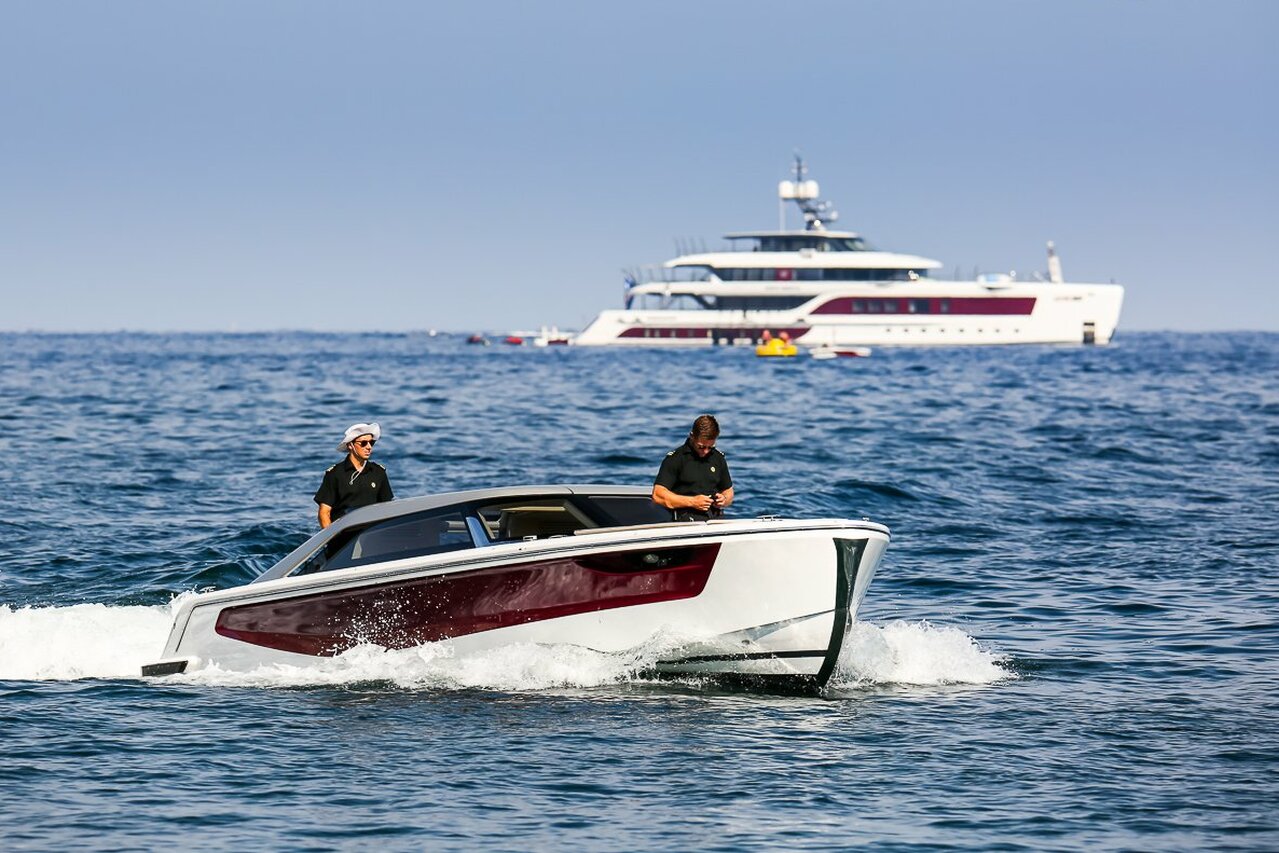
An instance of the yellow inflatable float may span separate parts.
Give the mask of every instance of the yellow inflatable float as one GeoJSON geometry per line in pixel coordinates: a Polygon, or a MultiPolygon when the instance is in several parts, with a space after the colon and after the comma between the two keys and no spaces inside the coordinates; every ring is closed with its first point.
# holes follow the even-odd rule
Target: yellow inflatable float
{"type": "Polygon", "coordinates": [[[776,336],[767,340],[755,348],[756,355],[762,357],[795,357],[798,353],[798,348],[794,343],[776,336]]]}

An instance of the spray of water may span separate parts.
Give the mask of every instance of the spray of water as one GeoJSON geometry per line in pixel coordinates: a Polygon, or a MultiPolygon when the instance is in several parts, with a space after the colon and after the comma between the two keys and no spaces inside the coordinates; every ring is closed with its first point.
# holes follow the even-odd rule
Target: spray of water
{"type": "MultiPolygon", "coordinates": [[[[607,654],[572,645],[515,644],[477,654],[458,656],[449,642],[431,643],[410,649],[392,650],[366,644],[309,666],[269,665],[247,672],[232,672],[213,665],[173,678],[184,683],[261,688],[337,685],[365,682],[391,683],[406,689],[450,689],[479,688],[508,691],[597,686],[634,680],[680,642],[682,638],[659,634],[643,645],[624,654],[607,654]]],[[[91,604],[62,607],[0,607],[0,680],[53,680],[138,678],[141,665],[156,661],[167,637],[174,609],[180,598],[169,605],[121,607],[91,604]]],[[[981,649],[972,638],[955,628],[935,627],[929,624],[896,622],[883,627],[860,622],[853,626],[843,650],[835,687],[895,684],[984,684],[1010,677],[999,655],[981,649]]]]}
{"type": "Polygon", "coordinates": [[[974,639],[957,628],[934,626],[926,621],[912,623],[897,621],[882,627],[860,622],[854,624],[846,637],[834,683],[835,688],[886,685],[987,684],[1014,677],[1006,667],[1007,657],[981,648],[974,639]]]}

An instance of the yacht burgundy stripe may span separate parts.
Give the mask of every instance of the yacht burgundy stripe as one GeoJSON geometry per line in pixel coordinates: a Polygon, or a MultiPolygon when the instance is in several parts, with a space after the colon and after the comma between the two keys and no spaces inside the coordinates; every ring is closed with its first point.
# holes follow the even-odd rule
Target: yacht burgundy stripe
{"type": "Polygon", "coordinates": [[[1036,297],[1006,297],[938,298],[918,299],[901,297],[889,299],[878,299],[839,297],[828,301],[813,309],[812,314],[859,314],[864,315],[885,314],[926,314],[964,316],[981,315],[1031,315],[1036,302],[1036,297]],[[921,310],[919,303],[928,303],[926,310],[921,310]],[[877,304],[873,310],[869,307],[872,302],[877,304]],[[857,311],[854,303],[862,303],[857,311]],[[916,303],[913,311],[909,303],[916,303]]]}
{"type": "Polygon", "coordinates": [[[308,655],[333,655],[366,641],[388,648],[406,648],[428,642],[569,615],[695,597],[703,591],[720,546],[711,544],[652,552],[624,552],[504,566],[314,594],[225,608],[218,617],[215,630],[219,635],[268,648],[308,655]],[[628,570],[631,566],[642,567],[642,556],[653,552],[667,563],[664,568],[628,570]]]}

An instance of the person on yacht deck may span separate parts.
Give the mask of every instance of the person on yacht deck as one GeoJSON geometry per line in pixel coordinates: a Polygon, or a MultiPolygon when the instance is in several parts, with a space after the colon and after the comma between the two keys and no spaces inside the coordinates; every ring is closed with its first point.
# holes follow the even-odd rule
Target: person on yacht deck
{"type": "Polygon", "coordinates": [[[346,454],[346,459],[328,468],[313,499],[318,506],[318,520],[321,528],[325,528],[352,510],[393,499],[393,493],[385,468],[370,460],[374,445],[381,436],[380,426],[376,423],[358,423],[348,427],[337,450],[346,454]]]}
{"type": "Polygon", "coordinates": [[[660,467],[652,491],[652,501],[671,510],[675,520],[705,520],[722,515],[724,509],[732,503],[734,495],[732,482],[726,458],[715,446],[719,433],[719,425],[712,415],[707,414],[697,417],[684,444],[667,454],[660,467]]]}

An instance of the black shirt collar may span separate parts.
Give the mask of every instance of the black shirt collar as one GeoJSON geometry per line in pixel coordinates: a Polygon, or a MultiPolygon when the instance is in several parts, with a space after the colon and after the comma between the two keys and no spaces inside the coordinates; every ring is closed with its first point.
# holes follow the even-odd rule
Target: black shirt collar
{"type": "Polygon", "coordinates": [[[695,461],[709,463],[714,457],[718,450],[717,446],[712,448],[705,457],[699,456],[693,445],[691,436],[685,439],[684,448],[687,454],[695,461]]]}

